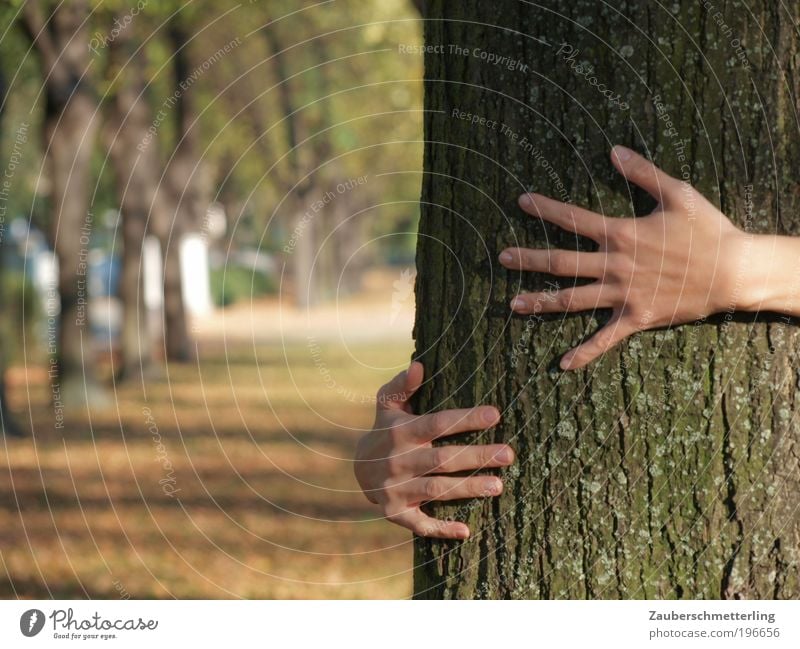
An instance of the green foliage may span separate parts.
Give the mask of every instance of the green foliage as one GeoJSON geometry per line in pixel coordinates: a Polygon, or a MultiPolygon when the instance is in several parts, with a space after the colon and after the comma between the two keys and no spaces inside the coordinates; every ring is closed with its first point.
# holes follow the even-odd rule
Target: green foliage
{"type": "Polygon", "coordinates": [[[249,300],[276,292],[277,287],[273,278],[265,273],[260,271],[238,266],[228,266],[224,268],[212,270],[210,276],[212,298],[216,306],[223,307],[241,301],[249,300]]]}
{"type": "MultiPolygon", "coordinates": [[[[302,175],[309,174],[314,186],[310,201],[348,177],[406,169],[410,172],[372,181],[361,191],[347,196],[347,210],[354,212],[372,203],[390,204],[419,197],[421,146],[422,57],[398,53],[398,45],[421,43],[420,22],[409,0],[388,0],[377,3],[340,0],[329,6],[285,0],[246,2],[186,2],[182,0],[150,0],[138,11],[138,3],[125,0],[91,0],[87,37],[96,43],[86,78],[95,89],[101,108],[131,64],[110,64],[106,39],[128,38],[146,53],[147,98],[154,119],[163,110],[153,142],[164,164],[175,150],[175,107],[169,101],[182,79],[175,79],[167,30],[172,14],[190,33],[191,74],[201,68],[188,90],[197,109],[202,158],[212,186],[212,198],[224,202],[233,219],[230,235],[242,245],[258,244],[265,230],[269,239],[281,220],[284,232],[295,214],[286,198],[299,178],[289,162],[286,117],[279,102],[282,86],[290,92],[297,122],[302,175]],[[264,30],[270,30],[285,58],[285,79],[280,76],[264,30]],[[237,44],[219,58],[215,53],[233,42],[237,44]]],[[[44,107],[41,63],[19,28],[18,1],[0,6],[0,24],[8,28],[0,39],[0,61],[10,87],[3,128],[6,139],[22,120],[31,124],[24,168],[17,173],[12,214],[25,214],[32,204],[39,209],[50,190],[49,170],[41,165],[41,117],[44,107]]],[[[118,207],[106,154],[106,142],[99,137],[93,162],[92,209],[96,214],[118,207]]],[[[412,205],[381,210],[368,226],[372,236],[393,232],[417,216],[412,205]]],[[[48,17],[57,3],[42,0],[42,11],[48,17]]]]}

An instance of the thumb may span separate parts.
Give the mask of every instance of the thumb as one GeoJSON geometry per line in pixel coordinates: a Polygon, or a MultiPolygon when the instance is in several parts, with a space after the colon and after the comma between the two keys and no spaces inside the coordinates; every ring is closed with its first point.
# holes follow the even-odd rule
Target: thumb
{"type": "Polygon", "coordinates": [[[419,388],[421,386],[424,375],[424,367],[422,363],[418,361],[412,361],[406,373],[406,381],[404,386],[404,390],[407,395],[407,399],[411,397],[419,388]]]}
{"type": "Polygon", "coordinates": [[[636,329],[624,319],[615,315],[610,321],[587,340],[565,354],[560,361],[560,366],[562,370],[580,369],[605,353],[631,334],[635,333],[636,329]]]}
{"type": "Polygon", "coordinates": [[[407,370],[399,373],[385,385],[380,388],[377,394],[378,407],[386,409],[402,408],[421,385],[424,372],[423,365],[419,362],[413,361],[407,370]]]}
{"type": "Polygon", "coordinates": [[[663,171],[653,163],[639,154],[621,145],[617,145],[612,149],[611,156],[612,162],[615,167],[627,180],[648,192],[654,199],[663,204],[676,197],[681,188],[681,181],[671,176],[663,171]]]}

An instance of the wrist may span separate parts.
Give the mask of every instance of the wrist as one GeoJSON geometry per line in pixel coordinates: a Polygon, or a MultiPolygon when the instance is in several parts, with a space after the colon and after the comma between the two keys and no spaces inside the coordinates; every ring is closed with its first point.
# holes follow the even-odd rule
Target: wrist
{"type": "Polygon", "coordinates": [[[774,235],[755,234],[739,231],[738,240],[731,253],[735,255],[733,266],[737,268],[736,289],[731,303],[736,310],[753,312],[766,311],[784,313],[796,313],[800,307],[800,300],[798,276],[800,257],[800,243],[796,238],[774,235]]]}

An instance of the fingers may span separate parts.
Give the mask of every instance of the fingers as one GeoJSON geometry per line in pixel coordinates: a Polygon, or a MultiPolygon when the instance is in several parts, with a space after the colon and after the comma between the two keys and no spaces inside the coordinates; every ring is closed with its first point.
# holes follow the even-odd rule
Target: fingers
{"type": "Polygon", "coordinates": [[[499,477],[483,475],[468,477],[447,477],[441,476],[423,477],[412,480],[402,486],[404,494],[410,502],[415,503],[486,497],[495,497],[502,493],[503,485],[499,477]]]}
{"type": "Polygon", "coordinates": [[[628,336],[635,333],[637,329],[624,318],[614,317],[588,340],[567,353],[563,356],[560,362],[561,369],[565,370],[581,368],[605,353],[628,336]]]}
{"type": "Polygon", "coordinates": [[[520,195],[519,205],[527,213],[541,218],[563,229],[592,239],[600,243],[605,239],[609,230],[614,227],[614,221],[593,212],[534,193],[520,195]]]}
{"type": "Polygon", "coordinates": [[[402,408],[421,385],[424,371],[423,365],[417,361],[413,361],[410,365],[408,369],[398,374],[390,381],[379,389],[377,395],[377,407],[386,409],[395,408],[402,408]]]}
{"type": "Polygon", "coordinates": [[[645,190],[660,203],[666,203],[680,190],[682,182],[663,171],[650,161],[637,153],[625,147],[618,145],[612,149],[611,155],[612,163],[627,180],[645,190]]]}
{"type": "Polygon", "coordinates": [[[392,522],[408,529],[418,536],[437,538],[466,539],[469,535],[469,528],[463,523],[455,521],[447,521],[436,519],[427,515],[417,507],[399,509],[396,513],[387,513],[386,518],[392,522]]]}
{"type": "Polygon", "coordinates": [[[494,425],[499,421],[499,411],[491,405],[471,408],[443,410],[430,414],[418,416],[401,426],[402,434],[410,436],[415,443],[426,443],[442,437],[465,432],[485,429],[494,425]]]}
{"type": "MultiPolygon", "coordinates": [[[[384,509],[387,519],[410,530],[419,536],[442,538],[464,539],[469,536],[469,529],[465,524],[455,521],[445,521],[433,518],[423,513],[419,508],[419,504],[424,502],[486,497],[496,497],[503,492],[502,480],[494,476],[483,475],[466,477],[420,477],[390,486],[391,500],[385,504],[384,509]],[[408,502],[407,506],[391,503],[408,502]]],[[[418,451],[416,460],[417,470],[455,471],[504,466],[514,461],[514,454],[509,447],[502,445],[491,445],[483,447],[461,447],[426,449],[418,451]],[[442,455],[437,451],[445,451],[442,455]]]]}
{"type": "Polygon", "coordinates": [[[611,288],[600,284],[589,284],[591,285],[564,289],[556,291],[548,291],[520,294],[511,301],[511,309],[518,314],[533,314],[573,312],[613,307],[614,301],[611,288]]]}
{"type": "Polygon", "coordinates": [[[564,250],[509,248],[502,252],[499,259],[503,266],[517,270],[534,271],[547,273],[559,276],[600,278],[604,273],[607,262],[607,254],[600,252],[580,252],[564,250]]]}
{"type": "Polygon", "coordinates": [[[408,466],[409,471],[418,476],[435,473],[450,473],[508,466],[514,462],[514,453],[510,446],[500,444],[476,446],[445,446],[434,448],[426,448],[407,454],[408,466]]]}

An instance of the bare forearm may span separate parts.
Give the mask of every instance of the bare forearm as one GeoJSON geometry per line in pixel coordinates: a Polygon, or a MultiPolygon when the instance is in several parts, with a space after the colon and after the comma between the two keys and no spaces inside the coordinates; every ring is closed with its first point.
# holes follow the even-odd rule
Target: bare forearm
{"type": "Polygon", "coordinates": [[[767,311],[800,317],[800,237],[742,233],[738,244],[739,268],[737,280],[738,291],[734,301],[735,309],[745,311],[767,311]]]}

